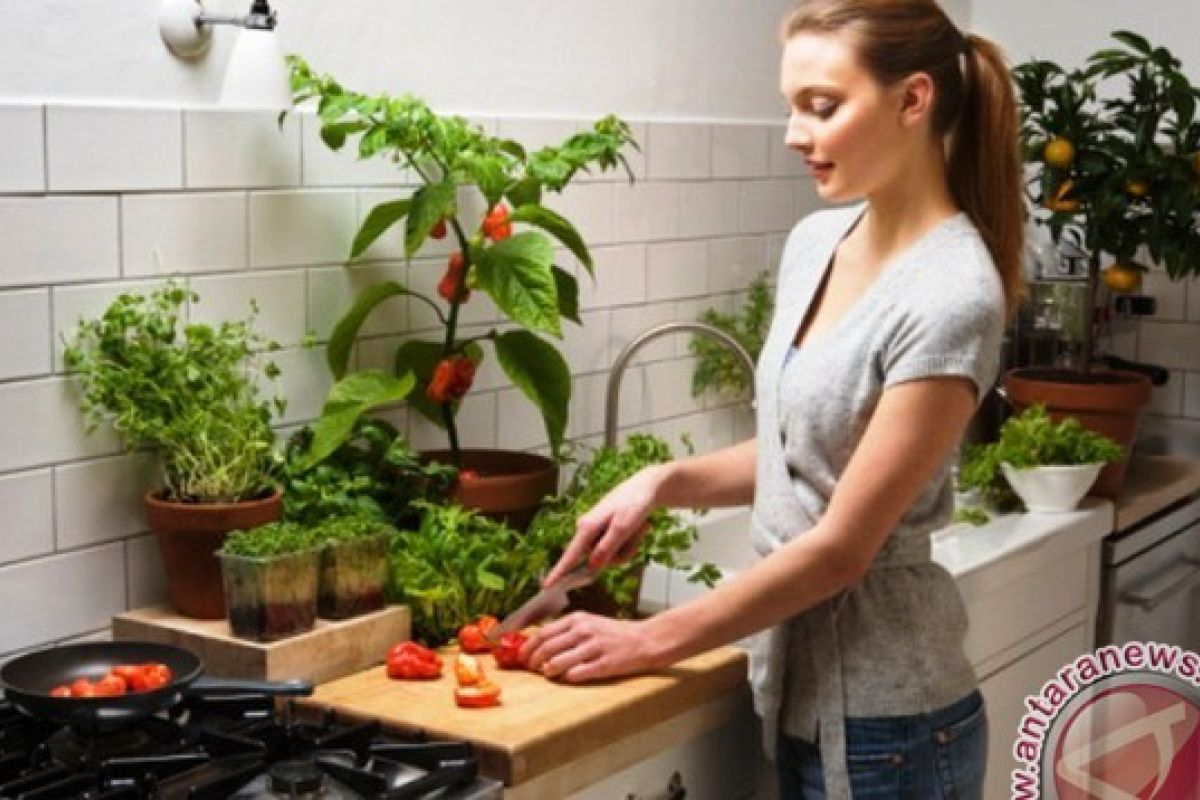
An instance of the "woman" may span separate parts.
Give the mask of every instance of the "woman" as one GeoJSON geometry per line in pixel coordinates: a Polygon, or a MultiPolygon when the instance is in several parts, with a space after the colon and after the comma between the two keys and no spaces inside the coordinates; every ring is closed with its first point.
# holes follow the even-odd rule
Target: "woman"
{"type": "Polygon", "coordinates": [[[814,213],[794,228],[783,253],[774,321],[757,369],[758,437],[717,452],[646,469],[619,486],[579,520],[576,536],[546,582],[551,583],[586,556],[597,569],[633,553],[652,507],[753,504],[753,542],[765,558],[736,579],[685,605],[636,623],[575,614],[543,627],[525,649],[534,667],[566,681],[585,681],[662,667],[696,653],[764,629],[751,664],[755,699],[777,759],[784,797],[980,797],[982,790],[987,727],[975,676],[962,650],[966,614],[952,577],[930,560],[929,532],[948,523],[953,503],[948,464],[971,416],[995,377],[1005,315],[1019,299],[1022,222],[1014,99],[1003,59],[993,43],[960,33],[933,0],[809,0],[785,20],[780,86],[791,109],[786,144],[807,162],[823,200],[866,200],[857,206],[814,213]]]}

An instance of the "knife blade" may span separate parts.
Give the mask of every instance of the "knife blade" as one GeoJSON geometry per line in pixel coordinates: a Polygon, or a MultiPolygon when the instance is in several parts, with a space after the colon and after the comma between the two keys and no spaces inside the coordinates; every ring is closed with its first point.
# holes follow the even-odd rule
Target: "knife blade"
{"type": "Polygon", "coordinates": [[[580,588],[592,582],[596,574],[585,562],[551,586],[542,589],[533,597],[507,616],[498,624],[485,633],[485,637],[495,644],[503,634],[513,631],[518,631],[529,625],[542,620],[565,609],[568,605],[567,594],[571,590],[580,588]]]}

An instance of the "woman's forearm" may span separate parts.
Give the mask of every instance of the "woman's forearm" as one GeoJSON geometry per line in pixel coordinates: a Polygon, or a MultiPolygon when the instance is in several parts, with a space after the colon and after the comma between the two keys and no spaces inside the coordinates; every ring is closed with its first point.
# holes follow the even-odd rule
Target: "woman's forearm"
{"type": "Polygon", "coordinates": [[[747,505],[753,500],[757,449],[756,439],[752,438],[713,452],[674,461],[659,467],[660,480],[655,496],[658,505],[676,508],[713,507],[747,505]]]}

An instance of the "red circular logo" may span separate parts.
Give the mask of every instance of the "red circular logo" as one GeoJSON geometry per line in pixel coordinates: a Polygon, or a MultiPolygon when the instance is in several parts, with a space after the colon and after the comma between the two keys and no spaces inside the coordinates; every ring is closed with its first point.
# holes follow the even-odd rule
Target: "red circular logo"
{"type": "Polygon", "coordinates": [[[1059,800],[1180,800],[1200,797],[1200,710],[1194,700],[1158,683],[1126,682],[1134,676],[1120,676],[1125,680],[1086,699],[1058,732],[1056,745],[1052,751],[1053,784],[1059,800]]]}

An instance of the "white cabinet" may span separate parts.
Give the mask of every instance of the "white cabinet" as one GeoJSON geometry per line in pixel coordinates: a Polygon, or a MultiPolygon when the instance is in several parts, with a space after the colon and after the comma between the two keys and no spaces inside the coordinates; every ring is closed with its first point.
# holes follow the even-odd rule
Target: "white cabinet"
{"type": "Polygon", "coordinates": [[[1008,800],[1011,796],[1010,785],[1012,772],[1017,766],[1012,751],[1020,721],[1025,712],[1023,701],[1027,695],[1036,694],[1044,683],[1058,672],[1062,666],[1090,648],[1090,635],[1085,624],[1077,624],[1049,641],[1033,648],[1028,654],[985,679],[981,683],[989,720],[988,764],[985,782],[985,800],[1008,800]]]}
{"type": "Polygon", "coordinates": [[[738,715],[719,727],[619,771],[577,793],[569,795],[568,800],[679,800],[740,800],[757,796],[755,789],[761,753],[758,720],[747,702],[738,715]]]}

